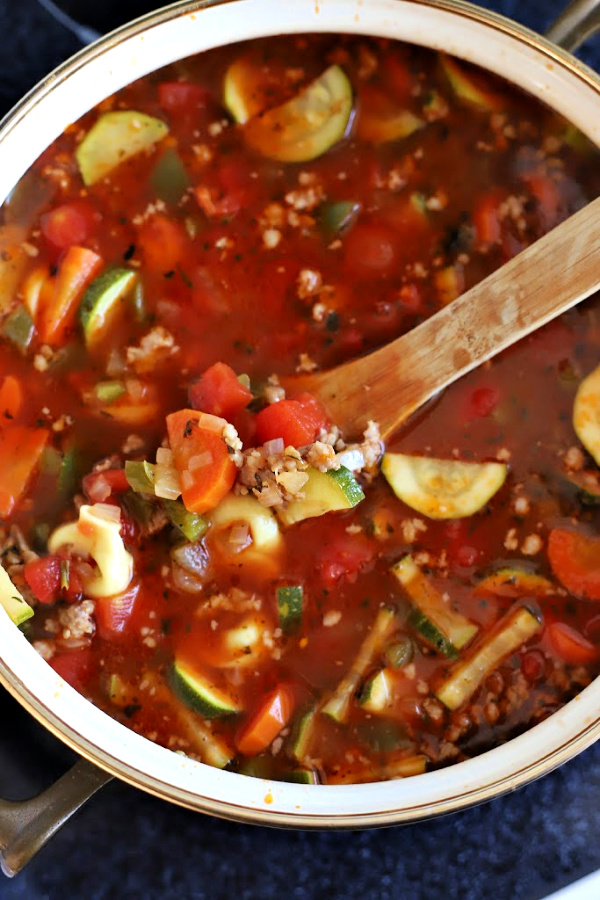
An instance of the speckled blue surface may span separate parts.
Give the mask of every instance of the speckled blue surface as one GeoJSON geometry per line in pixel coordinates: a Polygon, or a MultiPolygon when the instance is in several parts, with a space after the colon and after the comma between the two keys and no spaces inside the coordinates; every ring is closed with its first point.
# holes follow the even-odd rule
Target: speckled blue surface
{"type": "MultiPolygon", "coordinates": [[[[0,900],[96,900],[130,898],[137,900],[328,900],[535,900],[600,866],[600,743],[540,781],[491,803],[444,819],[378,831],[324,833],[270,830],[217,820],[180,809],[113,781],[66,825],[14,881],[0,879],[0,900]]],[[[0,0],[0,33],[5,37],[0,64],[0,113],[4,113],[31,86],[80,45],[74,37],[51,20],[34,0],[0,0]]],[[[29,795],[65,768],[69,755],[0,690],[0,795],[14,799],[29,795]]],[[[542,32],[563,6],[558,0],[492,0],[482,4],[542,32]]],[[[600,66],[600,41],[596,40],[581,55],[590,65],[600,66]]],[[[128,1],[96,0],[119,10],[123,20],[128,1]]],[[[159,4],[148,0],[148,10],[159,4]]],[[[82,9],[92,0],[81,0],[82,9]]]]}

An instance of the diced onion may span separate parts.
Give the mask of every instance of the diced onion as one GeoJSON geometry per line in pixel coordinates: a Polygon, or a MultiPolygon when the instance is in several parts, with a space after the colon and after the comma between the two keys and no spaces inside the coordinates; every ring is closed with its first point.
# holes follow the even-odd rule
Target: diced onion
{"type": "Polygon", "coordinates": [[[246,523],[242,523],[235,525],[233,525],[229,532],[229,542],[237,550],[243,549],[249,545],[252,541],[248,524],[246,523]]]}
{"type": "Polygon", "coordinates": [[[198,415],[198,426],[203,430],[221,435],[227,423],[226,419],[210,414],[199,412],[198,415]]]}
{"type": "Polygon", "coordinates": [[[100,504],[108,498],[112,493],[112,489],[109,483],[104,476],[100,475],[92,481],[90,486],[87,492],[90,500],[94,503],[100,504]]]}
{"type": "Polygon", "coordinates": [[[173,547],[171,551],[171,559],[186,571],[196,576],[201,577],[205,574],[208,563],[208,554],[202,543],[198,542],[187,542],[173,547]]]}
{"type": "Polygon", "coordinates": [[[139,403],[144,399],[145,387],[139,379],[130,378],[125,381],[125,385],[130,399],[133,404],[139,403]]]}
{"type": "Polygon", "coordinates": [[[284,452],[284,440],[281,438],[277,438],[268,441],[263,445],[263,449],[267,456],[275,455],[284,452]]]}
{"type": "Polygon", "coordinates": [[[188,470],[192,472],[205,467],[213,463],[213,453],[209,450],[207,450],[190,458],[188,462],[188,470]]]}
{"type": "Polygon", "coordinates": [[[154,492],[158,498],[174,500],[180,496],[181,492],[181,487],[177,470],[174,468],[156,464],[155,471],[154,492]]]}
{"type": "Polygon", "coordinates": [[[349,450],[340,453],[337,457],[339,463],[351,471],[356,471],[362,469],[365,464],[364,454],[360,448],[349,450]]]}
{"type": "Polygon", "coordinates": [[[94,514],[99,518],[104,519],[109,521],[120,522],[121,516],[121,511],[120,507],[114,504],[94,503],[91,508],[94,514]]]}
{"type": "Polygon", "coordinates": [[[170,448],[162,447],[158,447],[156,454],[156,460],[157,464],[162,465],[166,467],[174,467],[173,454],[170,448]]]}

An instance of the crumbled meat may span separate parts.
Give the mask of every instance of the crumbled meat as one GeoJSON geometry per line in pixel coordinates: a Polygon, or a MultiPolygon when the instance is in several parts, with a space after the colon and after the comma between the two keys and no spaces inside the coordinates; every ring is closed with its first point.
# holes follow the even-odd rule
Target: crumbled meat
{"type": "Polygon", "coordinates": [[[205,597],[197,607],[195,612],[195,616],[202,617],[213,614],[217,611],[243,613],[241,612],[258,611],[262,608],[262,600],[258,595],[248,592],[236,587],[232,587],[228,593],[216,593],[205,597]]]}
{"type": "Polygon", "coordinates": [[[133,367],[139,375],[153,371],[158,364],[178,352],[178,348],[172,335],[163,326],[156,326],[141,338],[139,347],[131,346],[126,348],[126,358],[127,364],[133,367]]]}
{"type": "Polygon", "coordinates": [[[80,643],[82,638],[91,637],[95,631],[95,621],[93,616],[95,605],[93,600],[85,599],[79,603],[59,608],[57,617],[59,623],[62,628],[61,637],[61,643],[66,644],[80,643]]]}

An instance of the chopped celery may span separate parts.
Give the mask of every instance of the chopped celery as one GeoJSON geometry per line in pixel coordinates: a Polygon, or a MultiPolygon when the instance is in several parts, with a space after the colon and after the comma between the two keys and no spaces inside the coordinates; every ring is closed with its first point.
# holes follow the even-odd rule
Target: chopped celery
{"type": "Polygon", "coordinates": [[[99,401],[104,404],[110,404],[114,402],[126,393],[127,390],[124,383],[119,380],[113,380],[111,381],[99,382],[95,388],[95,393],[98,400],[99,401]]]}
{"type": "Polygon", "coordinates": [[[205,517],[187,510],[182,501],[178,500],[174,500],[164,499],[163,502],[165,510],[171,522],[181,531],[188,541],[195,542],[199,540],[205,533],[208,527],[208,522],[205,517]]]}
{"type": "Polygon", "coordinates": [[[140,493],[154,494],[155,466],[147,461],[135,461],[127,460],[125,463],[125,473],[128,482],[133,491],[140,493]]]}
{"type": "Polygon", "coordinates": [[[303,784],[320,784],[316,770],[312,768],[298,768],[281,776],[282,780],[287,782],[303,784]]]}
{"type": "Polygon", "coordinates": [[[20,303],[6,319],[3,326],[3,331],[5,335],[19,350],[24,351],[27,349],[33,337],[35,328],[33,320],[26,307],[20,303]]]}
{"type": "Polygon", "coordinates": [[[151,176],[151,184],[159,199],[173,205],[177,204],[190,184],[190,180],[179,154],[175,148],[169,147],[162,155],[153,169],[151,176]]]}
{"type": "Polygon", "coordinates": [[[346,721],[350,710],[350,704],[363,677],[376,658],[383,650],[386,642],[393,630],[397,625],[397,619],[395,610],[388,608],[382,608],[378,611],[375,621],[367,634],[349,671],[326,701],[321,708],[321,712],[341,723],[346,721]]]}

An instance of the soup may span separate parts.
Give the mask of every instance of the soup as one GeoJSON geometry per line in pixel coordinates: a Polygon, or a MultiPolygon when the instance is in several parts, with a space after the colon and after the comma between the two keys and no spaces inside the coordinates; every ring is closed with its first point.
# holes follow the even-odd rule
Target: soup
{"type": "Polygon", "coordinates": [[[375,420],[358,436],[348,422],[332,422],[317,397],[294,390],[290,376],[332,366],[379,346],[429,317],[598,193],[598,151],[562,119],[497,79],[446,56],[389,41],[308,35],[258,41],[210,51],[133,83],[73,125],[38,160],[3,207],[0,481],[4,607],[51,666],[97,706],[147,738],[204,762],[252,775],[311,783],[365,782],[410,776],[464,759],[504,742],[551,714],[597,676],[600,633],[598,374],[599,314],[594,298],[461,380],[383,446],[375,420]]]}

